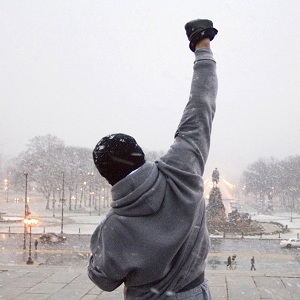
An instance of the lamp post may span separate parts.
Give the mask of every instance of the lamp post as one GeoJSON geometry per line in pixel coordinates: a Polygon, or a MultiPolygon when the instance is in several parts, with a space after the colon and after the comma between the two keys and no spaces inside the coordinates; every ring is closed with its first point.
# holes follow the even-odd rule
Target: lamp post
{"type": "Polygon", "coordinates": [[[293,222],[293,206],[294,202],[292,198],[291,199],[291,215],[290,222],[293,222]]]}
{"type": "Polygon", "coordinates": [[[91,210],[92,200],[92,176],[95,174],[92,172],[88,172],[89,180],[89,206],[91,210]]]}
{"type": "Polygon", "coordinates": [[[86,200],[85,193],[86,183],[87,185],[86,181],[82,183],[84,184],[83,185],[81,189],[81,194],[80,205],[80,209],[82,205],[82,199],[84,199],[84,206],[86,206],[86,200]]]}
{"type": "Polygon", "coordinates": [[[4,186],[6,194],[6,201],[8,204],[8,179],[4,179],[4,186]]]}
{"type": "Polygon", "coordinates": [[[63,225],[64,209],[64,205],[65,201],[64,196],[64,171],[63,173],[62,188],[62,195],[61,204],[62,208],[61,215],[61,234],[63,234],[63,225]]]}
{"type": "MultiPolygon", "coordinates": [[[[71,211],[71,201],[73,204],[73,201],[75,201],[74,206],[75,211],[77,207],[77,196],[72,196],[71,199],[70,205],[69,208],[71,211]]],[[[77,193],[75,194],[77,195],[77,193]]]]}
{"type": "Polygon", "coordinates": [[[34,262],[31,257],[31,244],[32,238],[31,240],[32,229],[31,231],[32,226],[36,225],[38,222],[38,220],[36,219],[29,218],[25,218],[24,220],[24,224],[25,224],[30,227],[30,232],[29,237],[30,235],[29,244],[29,256],[27,262],[26,260],[26,264],[33,264],[34,262]]]}
{"type": "MultiPolygon", "coordinates": [[[[24,219],[28,218],[27,217],[28,210],[27,207],[28,206],[27,201],[27,185],[28,173],[24,173],[25,177],[25,208],[24,219]]],[[[25,221],[24,223],[24,239],[23,248],[25,251],[26,247],[26,239],[27,229],[25,221]]]]}

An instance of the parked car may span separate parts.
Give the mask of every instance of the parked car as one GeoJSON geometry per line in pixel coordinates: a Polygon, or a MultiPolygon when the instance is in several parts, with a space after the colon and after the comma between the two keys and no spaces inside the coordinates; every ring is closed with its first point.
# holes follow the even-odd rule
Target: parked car
{"type": "Polygon", "coordinates": [[[291,238],[287,240],[281,240],[280,242],[280,246],[283,247],[289,248],[294,247],[300,247],[300,239],[295,238],[291,238]]]}
{"type": "Polygon", "coordinates": [[[61,234],[58,234],[51,232],[47,233],[45,233],[40,235],[40,237],[39,237],[42,242],[49,243],[53,243],[64,242],[66,239],[66,237],[61,234]]]}

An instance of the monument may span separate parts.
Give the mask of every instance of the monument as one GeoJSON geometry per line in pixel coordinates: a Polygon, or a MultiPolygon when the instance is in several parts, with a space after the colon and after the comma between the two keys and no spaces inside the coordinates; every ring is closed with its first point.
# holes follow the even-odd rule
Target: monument
{"type": "Polygon", "coordinates": [[[216,186],[214,186],[211,190],[209,194],[209,199],[208,204],[206,209],[207,215],[207,219],[215,223],[215,224],[218,223],[227,221],[226,210],[225,212],[225,207],[222,200],[222,195],[220,189],[216,186]]]}
{"type": "Polygon", "coordinates": [[[220,176],[219,172],[216,167],[212,174],[212,178],[213,186],[209,194],[208,203],[206,209],[207,225],[209,233],[213,234],[217,233],[221,233],[225,236],[225,233],[229,233],[248,234],[246,233],[259,234],[261,231],[261,229],[257,222],[253,222],[249,216],[249,214],[242,214],[235,210],[228,214],[227,218],[225,207],[222,200],[222,194],[218,186],[220,176]]]}

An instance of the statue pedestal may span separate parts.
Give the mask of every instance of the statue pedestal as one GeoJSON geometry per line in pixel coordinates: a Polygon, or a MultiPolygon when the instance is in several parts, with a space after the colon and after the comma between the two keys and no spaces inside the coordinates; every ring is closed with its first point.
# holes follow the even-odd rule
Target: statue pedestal
{"type": "Polygon", "coordinates": [[[256,222],[252,222],[251,219],[246,219],[236,210],[229,214],[229,218],[227,218],[224,205],[222,199],[222,195],[220,189],[217,187],[213,187],[210,192],[209,197],[209,201],[206,208],[207,227],[210,234],[221,233],[233,233],[242,234],[252,233],[256,234],[260,232],[260,227],[256,222]]]}

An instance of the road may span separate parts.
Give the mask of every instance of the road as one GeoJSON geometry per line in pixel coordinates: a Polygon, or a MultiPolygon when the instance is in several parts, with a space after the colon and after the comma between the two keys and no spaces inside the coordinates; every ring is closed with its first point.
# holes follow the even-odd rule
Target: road
{"type": "MultiPolygon", "coordinates": [[[[278,268],[285,272],[298,272],[300,268],[300,249],[280,249],[278,240],[258,239],[234,239],[212,238],[211,250],[208,257],[208,269],[222,270],[226,269],[227,256],[236,254],[237,270],[250,270],[250,260],[252,256],[255,256],[257,270],[262,271],[278,271],[278,268]]],[[[39,238],[36,234],[32,236],[32,251],[31,256],[35,265],[71,266],[86,267],[90,255],[89,246],[90,235],[66,235],[67,241],[63,243],[50,244],[39,242],[37,252],[34,248],[34,240],[39,238]]],[[[29,253],[29,242],[27,238],[27,249],[23,250],[23,234],[0,234],[1,247],[0,264],[19,265],[24,265],[28,259],[29,253]]]]}
{"type": "Polygon", "coordinates": [[[212,245],[208,260],[208,269],[226,269],[227,259],[229,255],[237,254],[237,264],[236,268],[239,270],[250,270],[251,265],[250,262],[252,256],[255,256],[256,265],[256,269],[262,271],[277,271],[281,270],[285,272],[294,272],[298,273],[300,268],[300,249],[295,248],[291,249],[284,248],[280,248],[279,244],[279,240],[259,239],[212,239],[212,245]]]}

